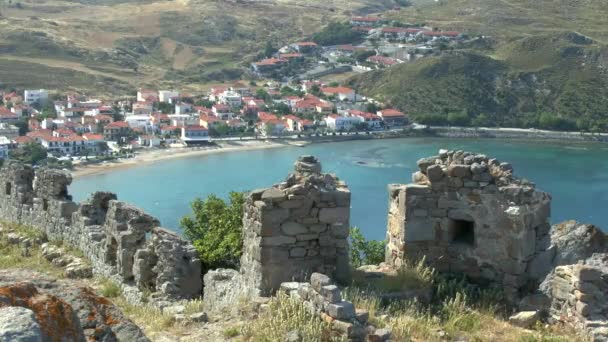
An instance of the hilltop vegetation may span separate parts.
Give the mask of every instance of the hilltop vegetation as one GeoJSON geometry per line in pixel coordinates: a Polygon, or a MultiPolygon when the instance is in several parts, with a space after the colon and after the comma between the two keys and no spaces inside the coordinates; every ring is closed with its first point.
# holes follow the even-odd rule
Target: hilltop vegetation
{"type": "Polygon", "coordinates": [[[396,106],[408,112],[421,123],[482,126],[530,127],[565,130],[608,131],[608,47],[603,41],[608,37],[604,19],[601,25],[598,13],[608,15],[608,4],[599,1],[571,2],[540,1],[532,3],[516,0],[493,1],[455,0],[430,4],[422,1],[393,15],[393,18],[412,23],[424,22],[431,26],[462,31],[470,37],[485,36],[465,43],[457,50],[447,50],[438,55],[359,76],[350,82],[363,93],[396,106]],[[578,32],[566,30],[576,28],[578,32]]]}

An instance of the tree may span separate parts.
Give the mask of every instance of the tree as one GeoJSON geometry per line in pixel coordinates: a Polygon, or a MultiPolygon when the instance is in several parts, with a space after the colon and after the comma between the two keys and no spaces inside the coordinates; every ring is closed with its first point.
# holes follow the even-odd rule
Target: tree
{"type": "Polygon", "coordinates": [[[276,125],[272,123],[266,123],[264,126],[264,132],[266,137],[270,137],[271,136],[275,133],[275,129],[276,125]]]}
{"type": "Polygon", "coordinates": [[[267,41],[265,46],[264,53],[265,57],[272,57],[273,54],[277,52],[277,50],[273,47],[271,42],[269,41],[267,41]]]}
{"type": "Polygon", "coordinates": [[[453,126],[468,126],[470,123],[470,119],[467,113],[465,112],[451,112],[450,114],[449,112],[447,119],[448,119],[448,123],[453,126]]]}
{"type": "Polygon", "coordinates": [[[229,193],[229,203],[212,194],[204,200],[197,198],[191,203],[192,215],[182,218],[180,225],[184,230],[184,235],[191,240],[198,253],[203,265],[203,273],[210,269],[223,268],[236,268],[239,264],[239,260],[242,250],[242,217],[245,198],[244,193],[233,192],[229,193]]]}
{"type": "Polygon", "coordinates": [[[213,102],[206,99],[202,100],[200,100],[195,103],[196,106],[201,106],[207,108],[213,108],[211,107],[215,104],[213,102]]]}
{"type": "Polygon", "coordinates": [[[29,143],[25,145],[14,150],[9,152],[10,158],[17,160],[23,163],[32,165],[36,165],[47,158],[47,150],[41,145],[37,143],[29,143]]]}
{"type": "Polygon", "coordinates": [[[313,34],[312,40],[318,44],[327,46],[332,45],[346,44],[355,42],[361,39],[362,36],[360,32],[354,31],[352,30],[352,26],[348,23],[335,22],[331,22],[324,28],[320,32],[313,34]]]}
{"type": "Polygon", "coordinates": [[[271,98],[271,97],[268,92],[264,89],[262,88],[260,88],[256,90],[256,98],[264,100],[266,102],[270,100],[271,98]]]}
{"type": "Polygon", "coordinates": [[[377,113],[380,109],[376,104],[372,103],[368,103],[366,106],[366,111],[370,113],[377,113]]]}
{"type": "Polygon", "coordinates": [[[156,108],[159,110],[164,114],[169,114],[174,112],[174,108],[175,108],[172,104],[163,102],[158,102],[156,103],[155,104],[156,108]]]}
{"type": "Polygon", "coordinates": [[[385,241],[371,240],[366,240],[358,227],[351,227],[349,236],[350,244],[350,258],[351,266],[358,267],[363,265],[378,264],[384,261],[385,257],[385,247],[386,243],[385,241]]]}

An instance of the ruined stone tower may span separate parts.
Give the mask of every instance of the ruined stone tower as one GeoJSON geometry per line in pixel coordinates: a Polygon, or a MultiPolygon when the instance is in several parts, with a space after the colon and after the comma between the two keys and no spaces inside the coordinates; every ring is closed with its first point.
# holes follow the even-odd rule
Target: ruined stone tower
{"type": "Polygon", "coordinates": [[[418,160],[419,171],[413,174],[413,185],[389,185],[389,205],[386,262],[398,267],[405,259],[418,259],[424,256],[430,265],[443,272],[465,274],[474,279],[501,284],[508,296],[515,296],[517,290],[523,287],[529,279],[526,275],[529,264],[537,251],[546,247],[542,242],[548,235],[551,197],[546,193],[536,190],[534,184],[514,177],[512,166],[484,156],[460,151],[455,152],[442,150],[439,155],[418,160]]]}
{"type": "Polygon", "coordinates": [[[295,164],[295,173],[289,175],[285,181],[270,188],[251,192],[245,205],[243,222],[244,246],[241,262],[241,272],[245,286],[261,295],[268,295],[277,290],[283,281],[306,281],[314,271],[330,275],[341,281],[346,281],[349,275],[348,244],[350,205],[350,192],[345,183],[333,175],[321,173],[321,164],[312,156],[299,157],[295,164]]]}

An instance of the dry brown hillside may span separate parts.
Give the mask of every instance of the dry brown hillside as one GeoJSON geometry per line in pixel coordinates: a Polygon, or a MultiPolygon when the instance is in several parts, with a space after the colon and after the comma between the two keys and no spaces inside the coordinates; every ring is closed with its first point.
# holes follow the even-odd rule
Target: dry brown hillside
{"type": "Polygon", "coordinates": [[[378,1],[368,0],[337,0],[315,1],[293,0],[243,1],[184,0],[168,1],[78,0],[72,1],[54,0],[0,0],[0,84],[18,87],[28,86],[119,93],[136,86],[176,86],[195,90],[206,84],[237,77],[240,72],[238,66],[258,53],[268,39],[278,44],[308,35],[332,19],[346,18],[356,12],[378,10],[395,3],[391,0],[378,1]]]}

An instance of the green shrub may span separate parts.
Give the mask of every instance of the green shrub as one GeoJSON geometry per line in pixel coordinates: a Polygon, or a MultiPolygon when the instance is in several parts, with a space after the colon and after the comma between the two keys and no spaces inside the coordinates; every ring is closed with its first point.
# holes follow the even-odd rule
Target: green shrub
{"type": "Polygon", "coordinates": [[[101,282],[101,288],[100,292],[102,296],[109,298],[116,298],[120,296],[121,294],[121,288],[113,282],[109,280],[106,279],[101,282]]]}
{"type": "Polygon", "coordinates": [[[209,195],[206,200],[196,199],[191,204],[193,215],[182,218],[180,224],[184,231],[185,236],[192,241],[194,246],[198,252],[205,270],[219,268],[237,268],[242,250],[242,223],[243,205],[245,200],[244,193],[230,192],[228,203],[214,195],[209,195]]]}
{"type": "Polygon", "coordinates": [[[351,266],[356,267],[363,265],[378,264],[384,261],[385,257],[385,247],[386,243],[385,241],[371,240],[366,240],[358,227],[351,227],[349,238],[350,242],[350,256],[351,266]]]}

